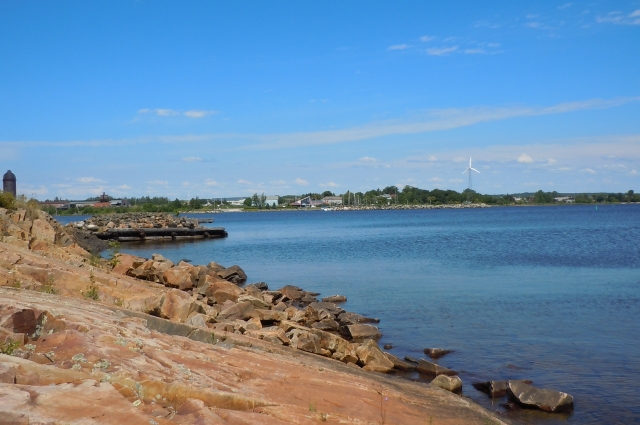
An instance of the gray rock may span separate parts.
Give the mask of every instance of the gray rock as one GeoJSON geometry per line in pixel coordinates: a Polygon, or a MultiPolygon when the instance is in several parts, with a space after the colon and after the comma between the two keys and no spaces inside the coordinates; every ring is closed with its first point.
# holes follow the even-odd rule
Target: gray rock
{"type": "Polygon", "coordinates": [[[233,283],[237,284],[241,284],[247,281],[247,276],[243,270],[239,266],[235,265],[219,271],[216,273],[219,277],[233,283]]]}
{"type": "Polygon", "coordinates": [[[417,365],[419,362],[419,360],[413,357],[409,356],[405,356],[404,359],[405,360],[408,362],[413,363],[417,365]]]}
{"type": "Polygon", "coordinates": [[[322,301],[325,302],[336,303],[341,302],[345,302],[347,301],[347,297],[342,295],[333,295],[331,296],[330,296],[322,298],[322,301]]]}
{"type": "Polygon", "coordinates": [[[358,341],[358,340],[371,339],[379,339],[382,335],[378,328],[372,325],[362,324],[356,324],[350,325],[341,326],[339,330],[341,334],[350,339],[358,341]]]}
{"type": "MultiPolygon", "coordinates": [[[[506,395],[509,381],[505,380],[501,381],[494,381],[480,382],[472,383],[473,387],[477,390],[487,394],[491,397],[494,398],[500,397],[506,395]]],[[[532,381],[528,380],[516,380],[513,382],[522,382],[528,384],[532,384],[532,381]]]]}
{"type": "Polygon", "coordinates": [[[574,407],[573,402],[573,397],[566,393],[548,389],[540,389],[526,383],[515,381],[509,381],[507,391],[509,399],[526,408],[535,408],[549,412],[556,413],[572,411],[574,407]]]}
{"type": "Polygon", "coordinates": [[[389,353],[385,353],[387,359],[391,361],[394,365],[394,369],[397,369],[403,371],[412,371],[416,370],[416,365],[402,360],[395,356],[389,353]]]}
{"type": "Polygon", "coordinates": [[[417,370],[419,373],[433,375],[457,375],[457,372],[454,371],[445,367],[440,366],[436,364],[420,358],[419,364],[418,362],[417,370]]]}
{"type": "Polygon", "coordinates": [[[438,375],[431,383],[431,384],[446,390],[452,392],[456,393],[462,391],[462,380],[457,376],[438,375]]]}

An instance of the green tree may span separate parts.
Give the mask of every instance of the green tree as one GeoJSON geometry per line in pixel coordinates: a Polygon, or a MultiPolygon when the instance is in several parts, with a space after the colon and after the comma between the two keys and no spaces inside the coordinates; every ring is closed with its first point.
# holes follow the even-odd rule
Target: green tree
{"type": "Polygon", "coordinates": [[[244,200],[244,204],[246,207],[250,207],[252,206],[252,202],[253,202],[251,197],[249,197],[244,200]]]}
{"type": "Polygon", "coordinates": [[[629,190],[627,194],[627,201],[629,202],[633,202],[634,198],[634,192],[633,190],[629,190]]]}

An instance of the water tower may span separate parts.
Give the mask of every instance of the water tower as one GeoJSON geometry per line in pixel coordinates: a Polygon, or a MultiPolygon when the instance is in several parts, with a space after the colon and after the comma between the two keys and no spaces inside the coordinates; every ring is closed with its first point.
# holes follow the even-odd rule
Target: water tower
{"type": "Polygon", "coordinates": [[[4,174],[3,179],[3,192],[10,193],[14,196],[14,199],[17,195],[16,190],[16,178],[14,174],[9,170],[4,174]]]}

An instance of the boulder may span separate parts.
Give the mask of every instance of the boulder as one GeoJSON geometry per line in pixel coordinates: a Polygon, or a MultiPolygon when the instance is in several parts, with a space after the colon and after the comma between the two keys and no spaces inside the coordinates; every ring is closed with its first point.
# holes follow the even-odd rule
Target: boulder
{"type": "Polygon", "coordinates": [[[324,319],[316,322],[311,325],[312,328],[327,331],[337,331],[339,328],[339,324],[332,318],[326,318],[324,319]]]}
{"type": "MultiPolygon", "coordinates": [[[[494,398],[500,397],[506,395],[509,381],[504,380],[502,381],[494,381],[480,382],[472,383],[473,387],[477,390],[485,393],[494,398]]],[[[532,384],[532,380],[514,380],[517,382],[522,382],[528,384],[532,384]]]]}
{"type": "Polygon", "coordinates": [[[341,302],[345,302],[347,301],[347,297],[342,295],[333,295],[331,296],[330,296],[322,298],[322,301],[325,302],[336,303],[341,302]]]}
{"type": "Polygon", "coordinates": [[[349,339],[355,340],[357,341],[367,339],[377,339],[381,337],[381,334],[378,328],[372,325],[362,324],[355,324],[349,325],[341,326],[339,330],[342,335],[349,339]]]}
{"type": "Polygon", "coordinates": [[[526,408],[535,408],[549,412],[556,413],[565,412],[569,412],[573,410],[573,397],[566,393],[548,389],[540,389],[526,383],[517,381],[509,381],[507,392],[509,399],[526,408]]]}
{"type": "Polygon", "coordinates": [[[217,272],[225,269],[225,267],[213,261],[211,261],[206,267],[214,272],[217,272]]]}
{"type": "Polygon", "coordinates": [[[207,316],[201,313],[197,313],[187,319],[185,323],[185,324],[196,327],[203,328],[208,328],[207,323],[207,316]]]}
{"type": "Polygon", "coordinates": [[[307,308],[308,309],[321,310],[325,310],[329,312],[332,316],[337,316],[345,312],[345,310],[335,304],[331,302],[311,302],[307,308]]]}
{"type": "Polygon", "coordinates": [[[238,298],[238,302],[247,301],[251,303],[255,308],[260,309],[267,309],[271,306],[270,305],[261,299],[248,295],[240,295],[238,298]]]}
{"type": "Polygon", "coordinates": [[[184,291],[190,289],[194,286],[194,281],[192,277],[191,270],[192,266],[187,267],[183,266],[176,266],[178,267],[173,267],[163,272],[162,276],[162,280],[165,286],[179,289],[184,291]]]}
{"type": "Polygon", "coordinates": [[[247,276],[243,270],[239,266],[235,265],[228,268],[218,271],[217,274],[221,278],[236,284],[241,284],[247,281],[247,276]]]}
{"type": "Polygon", "coordinates": [[[204,295],[210,299],[215,300],[215,303],[222,304],[226,301],[236,302],[242,291],[242,290],[232,283],[223,280],[215,281],[210,281],[207,278],[207,285],[204,291],[204,295]]]}
{"type": "Polygon", "coordinates": [[[125,275],[131,270],[142,265],[145,261],[143,258],[127,254],[120,254],[118,257],[118,263],[112,270],[112,272],[121,275],[125,275]]]}
{"type": "Polygon", "coordinates": [[[282,288],[279,291],[283,296],[285,298],[292,301],[299,300],[303,298],[304,292],[299,288],[291,285],[287,285],[282,288]]]}
{"type": "Polygon", "coordinates": [[[413,357],[409,356],[405,356],[404,359],[406,361],[417,365],[418,363],[419,365],[419,360],[413,357]]]}
{"type": "Polygon", "coordinates": [[[452,392],[456,393],[462,391],[462,380],[457,376],[438,375],[435,379],[431,381],[431,384],[446,390],[452,392]]]}
{"type": "Polygon", "coordinates": [[[365,370],[384,373],[388,372],[394,368],[394,364],[386,356],[380,349],[375,341],[368,339],[356,349],[356,354],[359,360],[358,364],[362,365],[365,370]]]}
{"type": "Polygon", "coordinates": [[[217,320],[246,320],[255,317],[259,319],[259,315],[251,303],[247,301],[244,301],[233,305],[221,311],[217,316],[217,320]]]}
{"type": "Polygon", "coordinates": [[[453,350],[450,350],[438,348],[426,348],[423,350],[425,355],[427,355],[433,359],[437,359],[444,356],[445,355],[453,352],[453,350]]]}
{"type": "Polygon", "coordinates": [[[458,374],[454,371],[423,359],[420,359],[416,369],[419,373],[431,375],[448,375],[450,376],[458,374]]]}
{"type": "Polygon", "coordinates": [[[288,319],[287,314],[283,311],[263,309],[256,309],[261,321],[266,322],[280,322],[288,319]]]}
{"type": "Polygon", "coordinates": [[[341,325],[348,325],[366,323],[379,323],[379,319],[370,318],[354,313],[349,312],[346,312],[339,314],[338,319],[341,325]]]}
{"type": "Polygon", "coordinates": [[[183,322],[187,319],[192,310],[193,304],[193,300],[187,293],[177,289],[171,289],[165,294],[164,299],[160,308],[160,316],[174,321],[183,322]]]}
{"type": "Polygon", "coordinates": [[[246,332],[245,335],[270,342],[279,345],[289,345],[290,341],[283,330],[278,327],[270,327],[259,330],[251,330],[246,332]]]}
{"type": "Polygon", "coordinates": [[[292,329],[287,335],[290,340],[290,346],[297,349],[311,353],[324,355],[327,350],[322,350],[320,343],[320,338],[312,333],[303,330],[297,329],[292,329]]]}
{"type": "Polygon", "coordinates": [[[386,356],[388,360],[390,360],[393,364],[395,369],[403,371],[415,371],[416,369],[416,365],[402,360],[395,356],[389,353],[385,353],[386,356]]]}
{"type": "Polygon", "coordinates": [[[32,237],[36,237],[37,239],[46,241],[52,243],[56,242],[55,241],[56,230],[45,220],[39,219],[34,219],[30,231],[32,237]]]}

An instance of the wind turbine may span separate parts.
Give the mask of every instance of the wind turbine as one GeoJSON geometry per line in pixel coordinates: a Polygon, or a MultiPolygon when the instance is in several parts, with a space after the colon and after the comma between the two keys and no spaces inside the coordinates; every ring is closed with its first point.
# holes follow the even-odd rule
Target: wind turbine
{"type": "Polygon", "coordinates": [[[469,192],[471,191],[472,187],[472,171],[475,171],[476,173],[480,173],[480,172],[472,167],[472,161],[470,156],[469,167],[461,174],[468,172],[469,176],[468,175],[469,181],[468,186],[469,192]]]}

